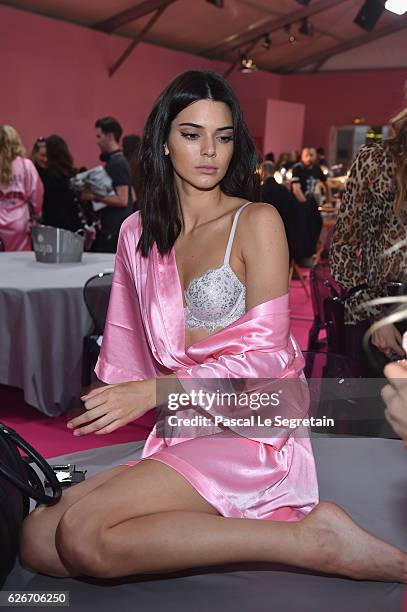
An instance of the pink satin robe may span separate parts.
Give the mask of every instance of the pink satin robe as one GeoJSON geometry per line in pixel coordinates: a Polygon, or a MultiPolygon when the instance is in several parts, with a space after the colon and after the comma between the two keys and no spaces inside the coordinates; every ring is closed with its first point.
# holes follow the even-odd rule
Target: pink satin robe
{"type": "Polygon", "coordinates": [[[44,188],[42,182],[32,161],[18,156],[12,163],[12,181],[7,185],[0,185],[0,238],[4,243],[6,251],[32,250],[31,239],[28,227],[30,216],[28,203],[32,204],[35,214],[40,215],[42,209],[44,188]]]}
{"type": "MultiPolygon", "coordinates": [[[[156,377],[175,372],[184,387],[195,386],[197,379],[216,379],[224,383],[231,378],[292,378],[301,383],[302,401],[308,401],[307,388],[302,371],[303,357],[290,331],[288,294],[253,307],[234,323],[185,349],[185,334],[182,292],[173,248],[168,255],[161,257],[155,243],[148,258],[141,257],[136,248],[141,231],[140,213],[136,212],[123,222],[116,258],[114,278],[101,351],[95,370],[99,379],[109,384],[156,377]]],[[[318,501],[318,488],[311,442],[308,435],[295,436],[280,428],[272,427],[263,438],[234,427],[235,436],[204,435],[198,431],[188,437],[157,437],[156,424],[148,437],[140,459],[126,464],[133,465],[146,458],[160,461],[176,470],[223,516],[293,521],[306,517],[318,501]]],[[[294,412],[304,415],[304,406],[295,405],[294,412]]]]}

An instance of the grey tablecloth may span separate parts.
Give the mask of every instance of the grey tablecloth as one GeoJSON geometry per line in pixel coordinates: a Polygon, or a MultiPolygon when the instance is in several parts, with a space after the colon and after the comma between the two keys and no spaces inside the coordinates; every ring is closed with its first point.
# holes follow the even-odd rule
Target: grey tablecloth
{"type": "MultiPolygon", "coordinates": [[[[238,563],[163,574],[143,575],[114,580],[80,579],[58,579],[35,573],[21,566],[18,561],[2,590],[41,591],[70,591],[70,609],[76,611],[105,612],[115,609],[125,612],[209,612],[401,612],[405,587],[401,584],[353,580],[336,576],[328,576],[267,563],[238,563]]],[[[343,507],[360,525],[374,534],[407,551],[407,452],[401,441],[364,438],[343,438],[314,435],[313,445],[317,468],[321,500],[331,500],[343,507]]],[[[144,443],[138,442],[88,450],[47,460],[52,464],[72,462],[80,469],[85,468],[89,477],[106,469],[139,457],[144,443]]]]}
{"type": "Polygon", "coordinates": [[[82,338],[91,331],[92,323],[83,300],[83,287],[87,279],[100,272],[114,269],[114,255],[105,253],[84,253],[82,262],[70,264],[46,264],[36,262],[34,252],[0,252],[0,384],[23,388],[25,401],[49,416],[56,416],[77,405],[81,390],[82,338]]]}

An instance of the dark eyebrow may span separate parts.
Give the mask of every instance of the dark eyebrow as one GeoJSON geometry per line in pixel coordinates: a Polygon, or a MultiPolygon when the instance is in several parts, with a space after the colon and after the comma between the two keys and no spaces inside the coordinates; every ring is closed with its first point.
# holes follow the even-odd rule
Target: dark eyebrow
{"type": "MultiPolygon", "coordinates": [[[[183,126],[187,126],[194,127],[199,129],[203,129],[203,126],[202,126],[198,124],[187,122],[188,123],[183,123],[179,124],[179,127],[183,126]]],[[[221,131],[233,129],[233,126],[225,126],[223,127],[219,128],[215,131],[221,131]]]]}

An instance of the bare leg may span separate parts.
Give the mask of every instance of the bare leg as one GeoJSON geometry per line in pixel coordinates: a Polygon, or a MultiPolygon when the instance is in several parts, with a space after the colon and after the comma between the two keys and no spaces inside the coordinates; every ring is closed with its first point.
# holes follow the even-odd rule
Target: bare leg
{"type": "Polygon", "coordinates": [[[41,570],[50,575],[58,577],[67,577],[77,575],[77,573],[72,574],[64,565],[57,551],[55,544],[55,531],[62,516],[72,505],[112,478],[116,477],[123,471],[130,468],[126,466],[116,466],[92,477],[63,491],[60,501],[53,506],[40,505],[27,516],[23,522],[20,549],[20,556],[24,556],[26,563],[32,556],[41,566],[41,570]]]}
{"type": "MultiPolygon", "coordinates": [[[[68,556],[68,563],[74,563],[83,573],[108,578],[137,574],[166,572],[208,565],[216,565],[233,562],[258,561],[282,563],[333,574],[342,574],[356,579],[407,582],[407,557],[402,551],[382,541],[358,527],[339,507],[328,502],[320,503],[302,522],[286,523],[252,519],[228,518],[197,512],[170,511],[157,513],[128,520],[105,530],[99,540],[100,561],[85,567],[72,549],[68,556]]],[[[57,536],[57,544],[62,556],[70,549],[65,547],[64,537],[57,536]]]]}
{"type": "Polygon", "coordinates": [[[26,555],[37,569],[53,575],[85,575],[101,577],[118,577],[137,573],[165,572],[207,565],[244,561],[263,561],[283,563],[331,573],[338,573],[355,578],[405,582],[406,576],[407,556],[398,549],[361,530],[337,505],[326,503],[320,504],[302,522],[288,523],[259,520],[222,517],[180,473],[159,461],[146,459],[134,467],[123,467],[122,471],[82,497],[66,510],[52,534],[58,556],[53,566],[49,557],[38,560],[37,531],[49,522],[46,507],[27,531],[25,540],[27,548],[26,555]]]}

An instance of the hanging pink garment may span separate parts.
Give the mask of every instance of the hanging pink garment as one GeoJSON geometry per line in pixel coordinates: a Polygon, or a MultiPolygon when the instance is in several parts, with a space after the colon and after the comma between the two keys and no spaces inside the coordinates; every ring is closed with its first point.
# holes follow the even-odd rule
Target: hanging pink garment
{"type": "MultiPolygon", "coordinates": [[[[140,213],[136,212],[123,223],[117,252],[113,284],[101,351],[95,371],[99,379],[109,384],[162,376],[175,372],[184,389],[196,388],[199,380],[205,390],[219,384],[225,390],[234,379],[252,379],[255,386],[259,379],[280,379],[289,391],[289,416],[307,416],[308,390],[302,371],[304,361],[298,346],[290,333],[288,294],[251,308],[232,324],[185,349],[185,332],[182,291],[177,270],[174,249],[162,258],[155,243],[147,259],[135,251],[141,231],[140,213]]],[[[308,432],[273,426],[265,430],[263,436],[252,428],[236,426],[228,428],[229,438],[219,427],[178,430],[176,436],[157,435],[157,422],[147,440],[140,459],[126,465],[134,465],[146,458],[161,461],[183,475],[206,500],[223,516],[295,521],[307,515],[319,500],[315,464],[308,432]]]]}
{"type": "Polygon", "coordinates": [[[12,181],[7,185],[0,185],[0,238],[3,242],[7,251],[32,250],[31,239],[29,231],[29,222],[30,218],[29,203],[31,203],[36,215],[40,215],[42,208],[44,191],[42,182],[32,161],[18,156],[12,163],[12,181]]]}

